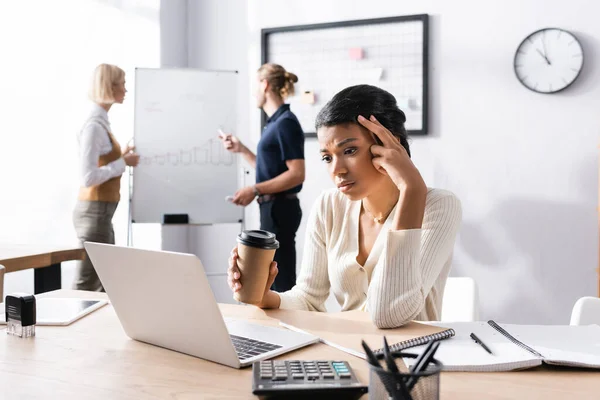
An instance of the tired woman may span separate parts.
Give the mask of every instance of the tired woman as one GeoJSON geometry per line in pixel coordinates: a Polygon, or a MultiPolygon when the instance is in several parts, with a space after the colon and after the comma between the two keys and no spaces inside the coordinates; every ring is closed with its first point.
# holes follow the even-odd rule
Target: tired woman
{"type": "MultiPolygon", "coordinates": [[[[269,289],[278,269],[276,262],[272,264],[263,299],[256,305],[262,308],[274,308],[325,311],[325,302],[332,291],[343,311],[362,309],[369,312],[375,325],[381,328],[398,327],[412,320],[439,320],[445,283],[450,270],[454,243],[461,220],[461,205],[456,196],[445,190],[428,188],[411,158],[405,125],[405,115],[398,107],[395,97],[383,89],[368,85],[359,85],[344,89],[333,97],[317,115],[316,126],[321,158],[336,188],[322,193],[313,206],[308,220],[302,265],[297,283],[291,290],[279,293],[269,289]]],[[[234,248],[229,261],[228,278],[231,289],[235,292],[241,288],[240,271],[237,265],[238,254],[234,248]]]]}

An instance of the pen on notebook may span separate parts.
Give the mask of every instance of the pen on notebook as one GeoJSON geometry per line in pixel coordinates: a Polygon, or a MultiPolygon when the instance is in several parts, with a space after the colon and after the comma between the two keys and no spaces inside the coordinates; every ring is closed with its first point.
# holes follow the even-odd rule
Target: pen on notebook
{"type": "Polygon", "coordinates": [[[491,355],[493,355],[492,351],[473,333],[471,333],[470,336],[474,341],[478,344],[491,355]]]}

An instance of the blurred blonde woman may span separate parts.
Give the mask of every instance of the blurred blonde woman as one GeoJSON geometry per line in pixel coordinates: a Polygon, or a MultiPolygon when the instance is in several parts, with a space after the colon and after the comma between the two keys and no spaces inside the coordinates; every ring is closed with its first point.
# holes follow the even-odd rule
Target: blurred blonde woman
{"type": "Polygon", "coordinates": [[[298,77],[277,64],[268,63],[261,66],[257,72],[256,106],[264,111],[268,117],[255,154],[231,134],[221,134],[221,138],[226,149],[232,152],[241,153],[249,164],[256,168],[256,184],[241,189],[234,195],[233,202],[240,206],[246,206],[256,199],[259,204],[261,229],[275,233],[280,246],[275,255],[275,260],[279,266],[279,274],[273,284],[273,290],[284,291],[291,289],[296,284],[296,261],[295,236],[301,221],[302,213],[297,195],[300,191],[305,177],[304,144],[304,134],[297,118],[292,112],[289,105],[284,103],[287,97],[294,95],[294,83],[298,82],[298,77]]]}
{"type": "MultiPolygon", "coordinates": [[[[73,220],[76,233],[81,245],[86,241],[114,244],[115,240],[112,223],[112,219],[120,198],[120,179],[127,166],[136,167],[140,158],[129,145],[123,151],[113,135],[109,121],[108,114],[113,104],[122,104],[127,92],[125,85],[125,72],[117,66],[102,63],[94,70],[88,96],[93,103],[87,119],[78,135],[80,167],[80,187],[78,199],[73,215],[73,220]]],[[[90,260],[87,256],[78,266],[74,286],[77,290],[104,291],[101,283],[90,260]]]]}

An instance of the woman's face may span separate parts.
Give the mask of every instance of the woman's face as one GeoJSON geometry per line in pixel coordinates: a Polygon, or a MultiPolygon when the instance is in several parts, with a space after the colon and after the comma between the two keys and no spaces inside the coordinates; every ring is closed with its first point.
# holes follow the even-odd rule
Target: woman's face
{"type": "Polygon", "coordinates": [[[261,109],[264,105],[266,101],[266,91],[267,83],[266,79],[262,79],[260,75],[261,74],[257,74],[257,78],[255,84],[255,91],[256,106],[261,109]]]}
{"type": "Polygon", "coordinates": [[[125,85],[125,80],[122,81],[114,85],[113,92],[115,103],[121,104],[124,102],[125,96],[127,92],[125,85]]]}
{"type": "Polygon", "coordinates": [[[350,123],[329,127],[320,127],[317,133],[321,156],[333,181],[341,192],[351,200],[359,200],[368,196],[378,189],[387,177],[376,170],[372,162],[371,146],[376,143],[373,135],[364,128],[354,123],[350,123]]]}

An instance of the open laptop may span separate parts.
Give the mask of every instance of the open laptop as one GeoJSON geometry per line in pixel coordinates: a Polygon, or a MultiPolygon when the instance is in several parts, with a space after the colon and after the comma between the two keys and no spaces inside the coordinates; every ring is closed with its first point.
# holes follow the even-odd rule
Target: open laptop
{"type": "Polygon", "coordinates": [[[83,244],[127,335],[133,339],[237,368],[248,366],[254,362],[275,356],[318,342],[318,337],[282,329],[252,324],[242,320],[228,319],[224,320],[209,284],[202,263],[195,255],[161,251],[153,251],[87,242],[83,244]]]}

